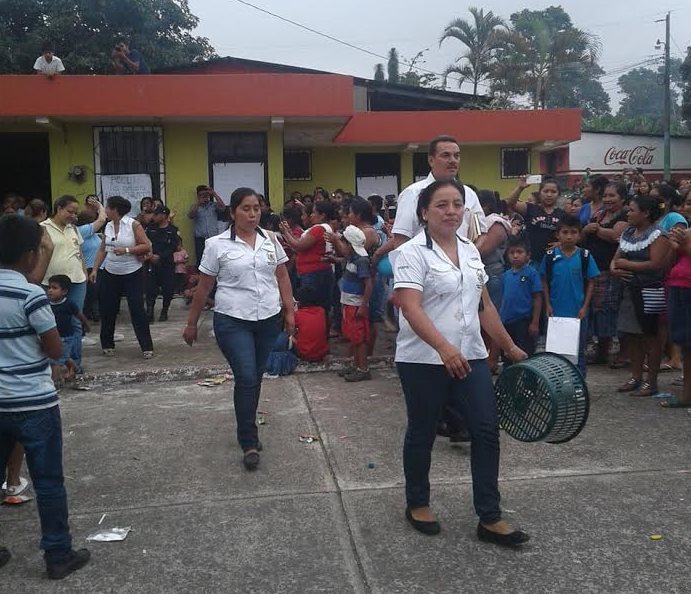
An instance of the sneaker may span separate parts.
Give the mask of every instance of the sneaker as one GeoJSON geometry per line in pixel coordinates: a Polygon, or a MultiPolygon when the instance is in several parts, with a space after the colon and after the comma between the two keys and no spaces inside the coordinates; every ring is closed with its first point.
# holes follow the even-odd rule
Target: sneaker
{"type": "Polygon", "coordinates": [[[345,381],[350,382],[358,382],[372,379],[371,373],[369,369],[365,370],[355,369],[344,376],[345,381]]]}
{"type": "Polygon", "coordinates": [[[146,360],[152,359],[154,354],[153,351],[143,351],[143,355],[144,359],[148,359],[146,360]]]}
{"type": "Polygon", "coordinates": [[[107,357],[111,357],[115,355],[115,349],[111,348],[106,348],[108,349],[103,349],[103,355],[107,357]]]}
{"type": "Polygon", "coordinates": [[[24,477],[20,477],[20,485],[8,486],[6,481],[2,486],[2,488],[5,492],[7,496],[17,496],[21,494],[28,488],[29,484],[28,480],[24,477]]]}
{"type": "Polygon", "coordinates": [[[62,579],[77,570],[85,566],[90,561],[90,552],[84,548],[76,551],[72,549],[61,563],[52,563],[46,562],[47,572],[49,579],[62,579]]]}
{"type": "Polygon", "coordinates": [[[4,546],[0,546],[0,567],[1,567],[7,564],[11,558],[11,554],[9,550],[5,547],[4,546]]]}
{"type": "Polygon", "coordinates": [[[355,371],[355,368],[351,366],[347,366],[337,371],[337,375],[340,377],[344,377],[355,371]]]}

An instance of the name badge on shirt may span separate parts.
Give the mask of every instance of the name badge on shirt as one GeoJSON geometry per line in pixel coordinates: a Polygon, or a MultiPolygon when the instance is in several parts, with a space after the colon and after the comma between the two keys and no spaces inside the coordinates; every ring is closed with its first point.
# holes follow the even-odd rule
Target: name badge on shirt
{"type": "Polygon", "coordinates": [[[267,262],[270,264],[276,264],[277,261],[275,252],[271,251],[267,251],[267,262]]]}

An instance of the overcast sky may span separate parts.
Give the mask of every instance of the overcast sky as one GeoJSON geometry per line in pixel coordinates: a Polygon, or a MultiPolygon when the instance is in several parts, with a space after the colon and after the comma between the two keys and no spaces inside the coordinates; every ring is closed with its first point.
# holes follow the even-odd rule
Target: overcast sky
{"type": "MultiPolygon", "coordinates": [[[[511,13],[525,8],[542,9],[558,2],[491,0],[480,2],[434,2],[414,0],[249,0],[252,4],[385,57],[390,47],[397,47],[402,58],[410,60],[420,50],[429,49],[421,66],[435,72],[441,72],[464,50],[460,42],[447,39],[440,48],[438,40],[445,26],[453,19],[459,17],[469,19],[468,6],[478,6],[507,19],[511,13]]],[[[373,78],[374,64],[384,60],[324,38],[232,0],[188,0],[192,11],[201,19],[197,34],[208,37],[218,54],[306,67],[369,78],[373,78]]],[[[623,70],[659,53],[654,47],[658,38],[664,40],[664,22],[656,23],[655,19],[663,19],[667,10],[672,10],[672,56],[683,57],[691,40],[691,0],[663,0],[659,3],[646,0],[570,0],[561,3],[576,26],[599,36],[602,44],[601,65],[607,73],[601,81],[609,93],[616,92],[616,80],[623,70]]],[[[401,63],[401,72],[408,69],[401,63]]]]}

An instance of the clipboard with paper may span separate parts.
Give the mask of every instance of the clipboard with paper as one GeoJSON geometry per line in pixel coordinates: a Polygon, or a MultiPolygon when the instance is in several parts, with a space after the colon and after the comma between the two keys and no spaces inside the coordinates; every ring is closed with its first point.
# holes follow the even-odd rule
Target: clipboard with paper
{"type": "Polygon", "coordinates": [[[548,322],[545,350],[544,351],[573,357],[578,357],[580,334],[581,320],[576,318],[562,317],[549,317],[548,322]]]}

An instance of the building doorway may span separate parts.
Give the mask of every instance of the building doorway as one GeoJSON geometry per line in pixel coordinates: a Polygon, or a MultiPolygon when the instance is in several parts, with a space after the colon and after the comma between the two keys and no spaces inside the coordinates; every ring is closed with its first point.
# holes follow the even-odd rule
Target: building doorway
{"type": "Polygon", "coordinates": [[[50,152],[48,134],[40,132],[8,133],[2,132],[0,136],[0,196],[10,193],[17,193],[28,201],[37,198],[42,200],[51,206],[50,152]]]}

